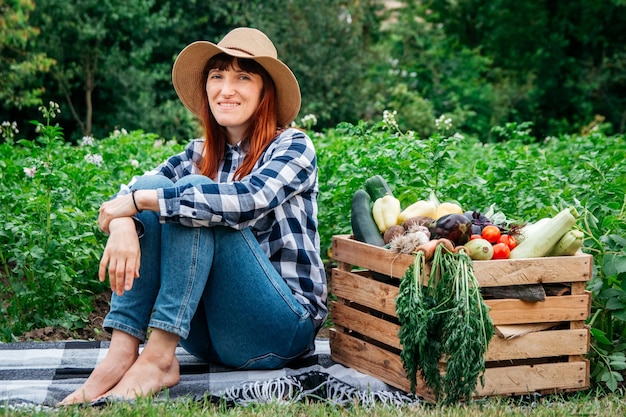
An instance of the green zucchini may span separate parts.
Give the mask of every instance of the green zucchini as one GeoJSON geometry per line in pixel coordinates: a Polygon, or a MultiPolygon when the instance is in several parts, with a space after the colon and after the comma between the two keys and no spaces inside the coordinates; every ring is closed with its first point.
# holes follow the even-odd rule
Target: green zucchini
{"type": "Polygon", "coordinates": [[[384,242],[383,238],[375,222],[372,214],[371,197],[364,189],[358,189],[353,196],[351,210],[351,221],[352,229],[355,240],[378,246],[383,246],[384,242]]]}
{"type": "Polygon", "coordinates": [[[386,195],[393,195],[393,194],[388,184],[384,178],[380,175],[374,175],[366,180],[364,184],[365,189],[369,195],[372,201],[376,201],[377,199],[381,198],[386,195]]]}

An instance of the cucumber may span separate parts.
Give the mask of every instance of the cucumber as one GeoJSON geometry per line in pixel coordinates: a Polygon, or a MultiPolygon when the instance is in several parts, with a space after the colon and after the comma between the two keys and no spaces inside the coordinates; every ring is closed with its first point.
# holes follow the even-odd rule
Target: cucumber
{"type": "Polygon", "coordinates": [[[384,242],[383,238],[373,218],[371,204],[372,199],[367,191],[360,189],[353,194],[351,210],[351,221],[352,229],[355,240],[370,244],[377,246],[383,246],[384,242]]]}
{"type": "Polygon", "coordinates": [[[364,184],[365,189],[373,202],[380,198],[388,194],[393,196],[393,194],[388,184],[384,178],[380,175],[374,175],[366,180],[364,184]]]}

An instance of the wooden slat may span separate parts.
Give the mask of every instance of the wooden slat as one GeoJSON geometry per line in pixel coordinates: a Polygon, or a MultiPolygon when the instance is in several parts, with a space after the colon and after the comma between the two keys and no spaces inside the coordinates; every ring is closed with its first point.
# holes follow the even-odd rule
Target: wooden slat
{"type": "Polygon", "coordinates": [[[485,304],[491,308],[489,314],[493,321],[494,325],[509,324],[539,323],[546,322],[556,322],[580,320],[585,320],[588,316],[590,302],[590,298],[589,294],[574,296],[565,296],[547,297],[545,301],[541,302],[526,302],[519,300],[508,299],[496,300],[485,300],[485,304]]]}
{"type": "Polygon", "coordinates": [[[505,339],[495,336],[490,342],[486,356],[486,361],[501,361],[562,356],[569,355],[583,355],[588,352],[589,340],[590,337],[588,329],[579,329],[577,330],[562,330],[544,331],[527,334],[523,336],[511,339],[505,339]]]}
{"type": "Polygon", "coordinates": [[[355,302],[393,316],[396,317],[395,306],[395,299],[398,294],[398,287],[383,283],[360,275],[355,273],[333,269],[332,274],[331,287],[330,292],[338,297],[355,302]]]}
{"type": "Polygon", "coordinates": [[[405,273],[408,266],[412,264],[414,260],[413,256],[402,254],[396,254],[388,250],[373,245],[362,243],[350,238],[348,235],[333,236],[332,247],[332,256],[334,260],[340,261],[366,269],[397,278],[401,278],[405,273]]]}
{"type": "MultiPolygon", "coordinates": [[[[503,339],[495,335],[490,342],[486,356],[486,361],[501,361],[564,356],[573,355],[585,355],[589,349],[590,338],[588,329],[576,329],[572,330],[558,330],[534,332],[512,339],[503,339]]],[[[339,303],[332,303],[332,316],[335,324],[344,328],[349,329],[397,349],[403,348],[398,337],[399,325],[373,316],[339,303]]]]}
{"type": "MultiPolygon", "coordinates": [[[[484,376],[484,386],[477,385],[478,396],[525,394],[540,391],[569,391],[586,389],[589,385],[588,374],[588,361],[562,362],[531,365],[509,366],[487,369],[484,376]]],[[[377,378],[395,387],[408,392],[411,388],[406,378],[400,357],[366,342],[342,333],[331,332],[331,358],[337,362],[377,378]]],[[[432,399],[432,394],[421,380],[418,380],[417,393],[428,399],[432,399]]]]}
{"type": "MultiPolygon", "coordinates": [[[[502,299],[484,300],[490,308],[490,316],[495,325],[572,321],[579,321],[584,320],[588,317],[590,309],[590,295],[588,293],[581,295],[546,297],[546,301],[538,302],[528,302],[511,299],[502,299]]],[[[395,301],[399,293],[396,286],[377,281],[355,273],[334,269],[331,284],[331,292],[337,296],[370,307],[396,318],[395,301]]]]}
{"type": "Polygon", "coordinates": [[[398,334],[401,326],[373,316],[340,303],[332,303],[332,319],[334,324],[354,331],[397,349],[401,349],[398,334]]]}
{"type": "MultiPolygon", "coordinates": [[[[410,384],[407,378],[399,355],[397,355],[368,343],[345,334],[331,331],[330,335],[331,353],[331,359],[339,363],[363,373],[374,377],[388,384],[405,391],[410,392],[410,384]]],[[[423,381],[419,380],[416,391],[420,395],[429,400],[434,400],[433,394],[426,386],[423,381]]]]}
{"type": "MultiPolygon", "coordinates": [[[[576,282],[588,281],[591,277],[592,271],[592,255],[579,253],[573,256],[481,261],[473,261],[475,275],[481,287],[532,284],[543,283],[576,282]]],[[[412,256],[403,254],[399,255],[388,250],[351,239],[348,235],[333,236],[333,246],[332,255],[334,260],[360,267],[398,278],[402,277],[413,260],[412,256]]]]}
{"type": "Polygon", "coordinates": [[[551,257],[481,261],[473,261],[474,272],[480,287],[513,285],[521,284],[573,282],[584,282],[591,279],[592,269],[592,256],[587,254],[581,254],[573,256],[551,257]]]}
{"type": "Polygon", "coordinates": [[[582,390],[588,388],[588,364],[585,360],[580,362],[562,362],[532,365],[527,365],[492,368],[485,370],[484,386],[478,386],[478,396],[509,395],[520,395],[542,391],[550,391],[554,392],[582,390]]]}

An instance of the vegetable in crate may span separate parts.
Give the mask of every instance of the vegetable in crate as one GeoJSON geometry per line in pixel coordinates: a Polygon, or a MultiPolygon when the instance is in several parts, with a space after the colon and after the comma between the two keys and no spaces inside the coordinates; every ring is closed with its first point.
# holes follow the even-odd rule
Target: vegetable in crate
{"type": "Polygon", "coordinates": [[[509,259],[532,258],[549,256],[555,247],[557,243],[575,224],[579,215],[574,206],[563,210],[544,224],[539,231],[533,229],[533,233],[529,235],[510,252],[509,259]]]}
{"type": "Polygon", "coordinates": [[[472,229],[473,229],[472,233],[475,234],[481,235],[484,227],[493,223],[487,216],[482,213],[478,211],[467,211],[463,214],[472,222],[472,229]]]}
{"type": "Polygon", "coordinates": [[[389,241],[389,249],[394,252],[399,253],[412,254],[419,248],[431,243],[430,236],[430,232],[426,226],[415,225],[405,232],[405,228],[401,226],[393,226],[384,234],[387,235],[390,230],[399,228],[403,231],[403,234],[392,237],[389,241]]]}
{"type": "Polygon", "coordinates": [[[416,228],[421,227],[425,227],[429,228],[430,226],[435,220],[434,218],[422,216],[415,216],[405,220],[402,224],[406,231],[409,232],[416,228]]]}
{"type": "Polygon", "coordinates": [[[449,214],[440,218],[430,226],[432,239],[439,238],[445,238],[451,240],[456,245],[463,245],[469,241],[472,233],[472,223],[467,217],[462,214],[449,214]]]}
{"type": "Polygon", "coordinates": [[[372,211],[372,207],[370,195],[364,190],[361,189],[356,191],[353,196],[351,210],[351,224],[353,233],[355,240],[378,246],[384,246],[384,241],[373,218],[372,211]]]}
{"type": "Polygon", "coordinates": [[[380,198],[386,195],[393,195],[393,194],[388,184],[384,178],[380,175],[375,175],[365,180],[364,187],[368,193],[373,201],[375,201],[380,198]]]}
{"type": "Polygon", "coordinates": [[[400,282],[399,292],[396,302],[396,311],[401,327],[398,335],[402,346],[400,357],[411,385],[411,391],[415,392],[418,372],[442,404],[453,404],[465,400],[469,401],[485,371],[485,355],[490,341],[494,334],[494,328],[474,274],[471,260],[464,250],[450,252],[442,244],[438,244],[431,262],[430,275],[426,271],[426,253],[417,250],[414,262],[400,282]],[[445,358],[445,375],[440,374],[439,363],[445,358]]]}
{"type": "Polygon", "coordinates": [[[482,238],[478,238],[471,240],[463,245],[466,249],[468,254],[472,260],[488,260],[492,259],[494,252],[492,244],[488,241],[482,238]]]}
{"type": "Polygon", "coordinates": [[[383,236],[384,243],[387,244],[391,243],[393,240],[405,235],[405,231],[406,232],[404,227],[399,225],[394,225],[392,226],[386,230],[383,236]]]}
{"type": "Polygon", "coordinates": [[[390,227],[398,224],[398,218],[401,211],[401,206],[399,200],[390,194],[387,194],[375,201],[372,210],[373,216],[380,233],[386,232],[390,227]]]}
{"type": "Polygon", "coordinates": [[[402,223],[411,218],[420,217],[426,217],[431,218],[434,220],[436,216],[436,210],[437,206],[431,201],[427,200],[420,200],[403,209],[399,216],[399,222],[402,223]]]}
{"type": "Polygon", "coordinates": [[[565,233],[557,243],[553,249],[549,256],[572,256],[576,254],[581,248],[584,240],[584,235],[582,231],[573,229],[565,233]]]}
{"type": "Polygon", "coordinates": [[[443,202],[437,206],[436,211],[436,220],[444,216],[444,215],[453,214],[463,214],[463,210],[457,203],[451,202],[443,202]]]}

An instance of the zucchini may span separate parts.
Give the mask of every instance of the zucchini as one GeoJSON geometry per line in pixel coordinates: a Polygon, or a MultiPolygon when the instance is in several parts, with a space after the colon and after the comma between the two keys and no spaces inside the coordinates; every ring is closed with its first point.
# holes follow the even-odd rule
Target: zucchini
{"type": "Polygon", "coordinates": [[[519,235],[515,237],[518,245],[524,240],[530,236],[536,231],[540,234],[542,229],[551,219],[550,217],[545,217],[540,219],[534,223],[530,223],[524,226],[520,231],[519,235]]]}
{"type": "Polygon", "coordinates": [[[550,254],[550,256],[572,256],[576,254],[581,248],[583,244],[584,239],[584,235],[582,231],[573,229],[565,233],[561,239],[557,243],[550,254]]]}
{"type": "Polygon", "coordinates": [[[372,212],[371,198],[368,192],[362,189],[358,189],[353,196],[351,210],[351,221],[352,229],[355,240],[370,244],[377,246],[383,246],[385,243],[373,217],[372,212]]]}
{"type": "Polygon", "coordinates": [[[562,211],[545,223],[539,230],[535,230],[511,251],[509,259],[532,258],[549,256],[556,244],[572,227],[576,222],[579,215],[574,206],[562,211]]]}
{"type": "Polygon", "coordinates": [[[366,180],[364,184],[365,191],[370,195],[371,201],[375,201],[387,195],[393,195],[393,194],[388,184],[384,178],[380,175],[374,175],[366,180]]]}

